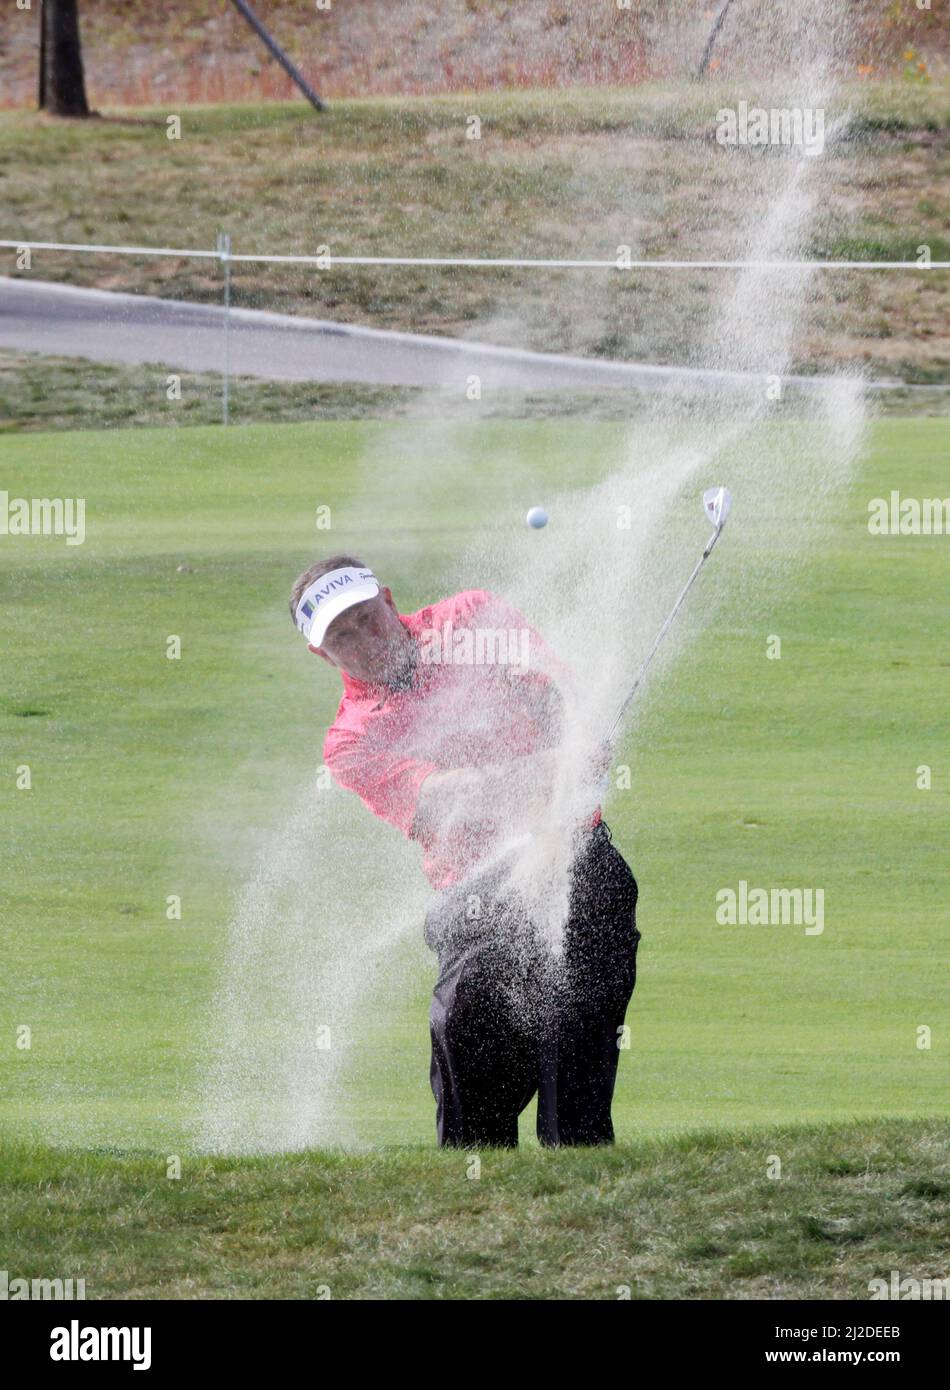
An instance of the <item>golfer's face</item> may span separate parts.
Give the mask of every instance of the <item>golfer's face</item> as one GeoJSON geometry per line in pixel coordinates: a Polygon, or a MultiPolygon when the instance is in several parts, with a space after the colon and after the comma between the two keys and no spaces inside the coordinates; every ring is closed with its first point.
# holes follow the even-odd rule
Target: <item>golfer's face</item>
{"type": "Polygon", "coordinates": [[[329,627],[319,650],[334,664],[356,679],[371,683],[384,682],[401,669],[405,662],[410,639],[399,618],[391,599],[387,593],[382,592],[373,598],[354,605],[335,618],[329,627]]]}

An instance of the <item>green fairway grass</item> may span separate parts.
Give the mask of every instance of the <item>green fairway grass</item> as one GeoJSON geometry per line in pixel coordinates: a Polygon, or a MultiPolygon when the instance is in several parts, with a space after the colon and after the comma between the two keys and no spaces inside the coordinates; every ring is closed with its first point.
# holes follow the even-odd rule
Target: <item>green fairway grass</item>
{"type": "MultiPolygon", "coordinates": [[[[337,676],[307,654],[286,612],[290,581],[316,555],[352,547],[388,579],[404,612],[433,599],[460,549],[489,531],[514,547],[556,542],[556,530],[530,537],[520,521],[524,503],[608,470],[640,437],[621,424],[529,421],[475,424],[433,472],[431,440],[420,423],[366,422],[17,436],[4,440],[0,486],[12,496],[85,496],[87,542],[71,548],[60,538],[0,538],[2,817],[2,943],[5,985],[0,1001],[0,1132],[5,1138],[178,1152],[188,1145],[214,1040],[210,1023],[232,906],[260,851],[313,777],[340,692],[337,676]],[[316,531],[313,512],[331,506],[333,530],[316,531]],[[182,638],[182,660],[165,658],[170,633],[182,638]],[[182,921],[166,919],[166,899],[181,896],[182,921]],[[17,768],[30,766],[31,790],[16,789],[17,768]]],[[[692,601],[688,654],[661,667],[619,759],[632,765],[633,789],[612,791],[605,814],[641,885],[640,977],[630,1012],[631,1048],[621,1054],[615,1118],[620,1139],[690,1130],[775,1126],[944,1114],[947,1091],[948,770],[946,604],[950,536],[869,537],[866,501],[897,486],[906,496],[947,496],[947,422],[894,420],[877,424],[853,479],[822,510],[808,562],[770,589],[718,614],[718,632],[703,630],[703,599],[692,601]],[[825,889],[825,929],[716,925],[716,890],[748,883],[825,889]],[[782,635],[782,660],[765,659],[768,635],[782,635]],[[919,765],[932,766],[932,789],[917,790],[919,765]],[[931,1029],[932,1047],[918,1048],[919,1028],[931,1029]]],[[[419,922],[346,1042],[347,1115],[361,1144],[430,1142],[434,1133],[425,1009],[434,974],[419,922]]],[[[724,542],[704,582],[711,596],[739,562],[790,543],[789,518],[765,512],[744,518],[737,504],[731,548],[724,542]]],[[[343,802],[349,853],[388,835],[353,796],[343,802]]],[[[347,903],[313,903],[313,933],[346,926],[347,903]]],[[[354,867],[353,892],[373,890],[378,866],[354,867]]],[[[667,583],[674,593],[685,561],[673,556],[667,583]]]]}
{"type": "Polygon", "coordinates": [[[2,1255],[9,1279],[85,1279],[85,1298],[249,1298],[416,1299],[869,1298],[872,1278],[945,1278],[950,1189],[945,1130],[935,1123],[893,1121],[801,1130],[777,1128],[768,1135],[704,1134],[678,1140],[618,1144],[613,1150],[493,1151],[482,1155],[402,1149],[360,1156],[318,1154],[276,1159],[185,1161],[179,1174],[161,1158],[106,1152],[68,1152],[0,1144],[0,1226],[6,1233],[2,1255]]]}

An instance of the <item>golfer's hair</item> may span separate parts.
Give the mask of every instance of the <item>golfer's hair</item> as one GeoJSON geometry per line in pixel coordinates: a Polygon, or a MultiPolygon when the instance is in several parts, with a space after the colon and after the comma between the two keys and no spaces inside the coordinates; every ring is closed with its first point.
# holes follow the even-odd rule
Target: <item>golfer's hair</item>
{"type": "Polygon", "coordinates": [[[296,624],[296,610],[304,591],[318,578],[336,569],[346,567],[367,568],[362,560],[347,554],[337,554],[314,564],[299,576],[293,586],[290,597],[290,611],[292,619],[296,624]]]}

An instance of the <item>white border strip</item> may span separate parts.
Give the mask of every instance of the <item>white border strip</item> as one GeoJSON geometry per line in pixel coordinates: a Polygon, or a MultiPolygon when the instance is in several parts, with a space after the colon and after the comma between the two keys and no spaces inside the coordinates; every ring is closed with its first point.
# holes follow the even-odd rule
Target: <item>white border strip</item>
{"type": "Polygon", "coordinates": [[[226,255],[216,250],[5,240],[0,240],[1,248],[158,257],[195,258],[235,262],[314,265],[325,271],[343,265],[466,268],[580,269],[637,270],[913,270],[918,271],[950,269],[950,261],[933,261],[926,265],[916,261],[779,260],[775,261],[741,260],[638,260],[619,266],[615,260],[381,256],[297,255],[231,253],[226,255]]]}

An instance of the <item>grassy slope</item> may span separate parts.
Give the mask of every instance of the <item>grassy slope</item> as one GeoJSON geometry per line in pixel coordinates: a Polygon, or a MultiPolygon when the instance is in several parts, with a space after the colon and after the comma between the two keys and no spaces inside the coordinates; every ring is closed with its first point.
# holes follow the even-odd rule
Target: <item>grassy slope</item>
{"type": "MultiPolygon", "coordinates": [[[[326,241],[335,252],[612,257],[621,243],[648,257],[728,256],[746,251],[735,239],[748,211],[771,206],[762,151],[725,152],[712,142],[717,108],[751,93],[650,83],[636,89],[478,94],[482,140],[464,138],[473,98],[453,97],[340,103],[318,121],[292,105],[183,109],[183,140],[166,140],[163,110],[137,111],[129,119],[57,124],[28,114],[0,113],[0,194],[6,238],[211,247],[225,225],[238,251],[310,252],[326,241]]],[[[717,282],[711,275],[559,275],[553,312],[550,275],[338,268],[330,274],[239,264],[234,271],[235,302],[385,326],[477,336],[531,347],[660,361],[687,361],[717,282]]],[[[854,88],[855,137],[822,156],[817,214],[805,254],[847,258],[911,259],[924,241],[939,260],[948,248],[939,190],[946,164],[947,85],[854,88]]],[[[946,338],[945,275],[872,276],[840,273],[820,278],[797,352],[799,368],[809,371],[861,361],[880,374],[922,381],[945,380],[950,356],[946,338]]],[[[46,278],[197,299],[220,297],[217,271],[204,261],[69,258],[41,252],[31,273],[46,278]]],[[[761,88],[756,98],[783,106],[788,92],[761,88]]]]}
{"type": "Polygon", "coordinates": [[[477,1171],[469,1155],[404,1150],[360,1157],[323,1154],[257,1161],[186,1161],[179,1180],[168,1179],[165,1158],[96,1153],[70,1154],[21,1146],[0,1148],[0,1226],[10,1232],[2,1256],[11,1277],[85,1277],[87,1298],[318,1298],[406,1299],[868,1298],[868,1281],[898,1268],[903,1276],[943,1277],[950,1191],[945,1128],[930,1123],[891,1123],[753,1135],[702,1135],[673,1142],[624,1144],[611,1151],[486,1152],[477,1171]],[[781,1178],[766,1176],[766,1164],[781,1158],[781,1178]]]}
{"type": "MultiPolygon", "coordinates": [[[[406,611],[429,598],[460,547],[509,515],[511,547],[536,543],[517,524],[523,498],[612,459],[628,437],[618,425],[484,424],[467,433],[467,450],[446,452],[425,496],[386,483],[428,447],[417,426],[370,424],[36,436],[6,440],[3,485],[14,495],[86,495],[92,530],[84,548],[37,539],[0,546],[0,627],[7,656],[0,728],[7,766],[0,806],[10,836],[3,860],[3,949],[11,983],[0,1002],[3,1035],[29,1023],[34,1048],[4,1058],[0,1125],[67,1140],[179,1146],[195,1101],[191,1077],[232,897],[260,840],[309,773],[300,733],[327,724],[337,700],[337,683],[299,647],[284,610],[287,582],[313,553],[312,506],[335,506],[334,546],[358,545],[389,577],[406,611]],[[33,791],[15,791],[10,769],[26,761],[33,768],[33,791]],[[185,896],[185,922],[165,921],[165,896],[185,896]],[[185,660],[165,661],[165,634],[182,634],[185,660]]],[[[944,495],[946,426],[937,420],[879,424],[861,476],[825,522],[814,560],[789,591],[731,614],[716,643],[703,639],[702,658],[674,666],[642,713],[631,792],[614,792],[607,814],[641,878],[643,943],[631,1052],[622,1058],[616,1115],[621,1136],[675,1129],[935,1113],[946,1076],[946,1003],[938,944],[947,901],[944,654],[939,647],[947,539],[875,540],[865,531],[866,499],[897,486],[910,495],[944,495]],[[828,927],[817,939],[796,930],[715,927],[715,889],[739,881],[824,886],[828,927]],[[782,662],[764,660],[766,633],[783,635],[782,662]],[[933,791],[914,789],[918,763],[934,765],[933,791]],[[916,1050],[918,1024],[934,1028],[933,1051],[916,1050]]],[[[367,1139],[410,1142],[431,1133],[425,1012],[430,971],[417,969],[408,986],[376,1002],[352,1054],[353,1110],[367,1139]]],[[[784,518],[748,518],[750,544],[780,545],[784,518]]],[[[355,843],[365,812],[353,801],[355,843]]]]}

